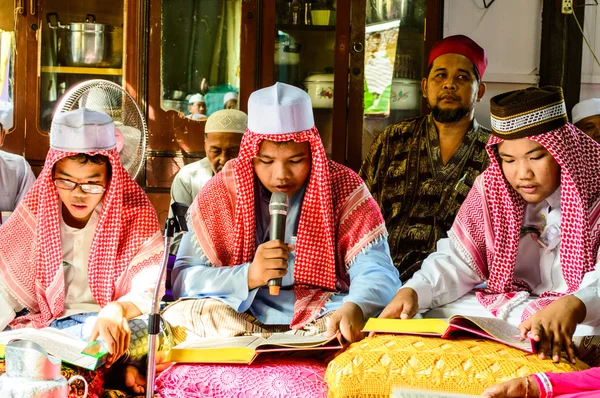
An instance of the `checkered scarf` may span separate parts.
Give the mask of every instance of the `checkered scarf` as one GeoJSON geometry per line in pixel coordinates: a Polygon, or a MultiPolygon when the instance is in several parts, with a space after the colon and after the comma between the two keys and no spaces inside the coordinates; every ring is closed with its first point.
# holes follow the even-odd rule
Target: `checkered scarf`
{"type": "MultiPolygon", "coordinates": [[[[495,317],[506,318],[510,310],[527,299],[531,288],[525,282],[514,277],[515,266],[526,202],[509,184],[502,172],[497,153],[497,144],[503,140],[492,135],[486,147],[491,160],[489,168],[479,177],[461,208],[449,234],[459,248],[471,261],[471,267],[484,279],[488,279],[488,288],[476,293],[479,300],[495,317]]],[[[600,229],[594,227],[600,217],[600,204],[598,200],[600,193],[600,145],[572,125],[568,124],[562,128],[528,138],[539,143],[548,150],[558,163],[561,169],[561,237],[560,256],[562,272],[568,287],[567,295],[577,291],[585,273],[594,270],[600,243],[600,229]]],[[[527,306],[523,314],[524,320],[563,294],[547,290],[536,300],[527,306]]]]}
{"type": "Polygon", "coordinates": [[[349,287],[348,270],[357,254],[376,241],[387,236],[384,221],[379,208],[359,176],[349,169],[332,161],[328,161],[317,128],[292,134],[264,135],[247,130],[244,136],[238,158],[227,163],[223,170],[210,180],[194,201],[190,210],[192,225],[202,249],[211,263],[216,266],[235,265],[252,262],[256,249],[256,230],[253,159],[257,155],[260,142],[264,139],[277,142],[290,141],[310,143],[312,160],[311,172],[303,201],[298,230],[294,271],[296,302],[290,327],[298,329],[317,318],[322,308],[335,291],[347,291],[349,287]]]}
{"type": "MultiPolygon", "coordinates": [[[[44,327],[63,313],[65,288],[62,267],[62,255],[59,214],[59,198],[52,180],[53,165],[61,158],[78,154],[49,150],[44,167],[35,183],[6,223],[0,226],[0,273],[9,294],[29,310],[31,314],[15,319],[10,326],[14,328],[32,326],[37,328],[44,327]]],[[[130,291],[132,280],[138,273],[151,267],[159,268],[163,247],[156,213],[145,194],[121,165],[117,151],[113,150],[88,154],[101,154],[108,157],[112,166],[112,176],[103,200],[102,210],[91,245],[88,266],[88,278],[91,291],[98,304],[102,307],[124,295],[130,291]]]]}

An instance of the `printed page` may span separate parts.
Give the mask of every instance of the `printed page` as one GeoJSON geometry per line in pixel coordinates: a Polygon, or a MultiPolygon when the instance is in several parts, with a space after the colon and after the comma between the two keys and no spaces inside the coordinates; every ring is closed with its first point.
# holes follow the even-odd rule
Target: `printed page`
{"type": "Polygon", "coordinates": [[[289,333],[275,333],[264,341],[263,343],[259,345],[259,351],[271,348],[282,347],[295,348],[299,349],[320,347],[325,345],[328,343],[338,339],[337,335],[326,337],[324,333],[310,336],[296,335],[289,333]]]}
{"type": "Polygon", "coordinates": [[[91,370],[95,370],[96,366],[99,361],[96,358],[80,353],[86,347],[87,342],[73,337],[59,330],[50,328],[46,328],[38,330],[31,328],[26,328],[22,329],[0,332],[0,344],[6,344],[15,339],[27,340],[35,342],[44,348],[48,353],[61,359],[62,361],[91,370]]]}
{"type": "Polygon", "coordinates": [[[437,391],[432,391],[418,390],[399,388],[393,388],[391,398],[475,398],[479,396],[464,394],[459,394],[437,391]]]}
{"type": "Polygon", "coordinates": [[[495,318],[467,316],[456,315],[449,319],[452,328],[456,328],[486,337],[528,352],[533,352],[531,342],[529,339],[520,341],[518,328],[501,319],[495,318]],[[480,334],[483,330],[484,334],[480,334]]]}

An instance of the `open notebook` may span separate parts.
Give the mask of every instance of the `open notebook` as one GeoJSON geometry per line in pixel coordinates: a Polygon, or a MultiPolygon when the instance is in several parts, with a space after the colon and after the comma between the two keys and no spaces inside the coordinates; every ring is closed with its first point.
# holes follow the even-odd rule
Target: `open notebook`
{"type": "Polygon", "coordinates": [[[276,333],[268,338],[253,336],[244,336],[225,338],[206,338],[183,342],[170,350],[167,361],[173,362],[196,363],[229,363],[250,364],[259,354],[269,352],[317,350],[337,350],[343,348],[339,334],[328,338],[323,335],[311,336],[301,336],[284,333],[276,333]]]}
{"type": "Polygon", "coordinates": [[[368,320],[363,330],[365,332],[400,334],[410,334],[437,337],[448,339],[460,337],[476,336],[499,342],[531,353],[537,352],[534,341],[529,339],[521,341],[519,337],[519,332],[516,327],[503,320],[496,318],[455,315],[448,319],[436,319],[432,318],[420,319],[388,319],[372,318],[368,320]]]}
{"type": "Polygon", "coordinates": [[[4,332],[0,332],[0,358],[5,358],[5,345],[14,340],[25,340],[32,341],[38,344],[50,354],[60,359],[64,362],[90,370],[95,370],[104,364],[107,358],[108,353],[102,344],[96,342],[91,349],[86,341],[79,339],[59,330],[51,328],[36,329],[30,328],[23,328],[4,332]],[[89,354],[83,353],[85,349],[89,354]]]}

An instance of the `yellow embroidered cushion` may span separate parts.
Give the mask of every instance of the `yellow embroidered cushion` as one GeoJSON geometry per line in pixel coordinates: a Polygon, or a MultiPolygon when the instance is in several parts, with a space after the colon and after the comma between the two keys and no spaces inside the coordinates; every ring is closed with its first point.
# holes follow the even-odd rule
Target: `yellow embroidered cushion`
{"type": "Polygon", "coordinates": [[[586,369],[588,365],[579,361],[574,365],[563,359],[558,365],[549,360],[541,360],[535,355],[489,340],[471,339],[450,340],[408,335],[379,335],[353,344],[346,350],[329,363],[325,376],[329,389],[328,398],[352,397],[389,398],[393,387],[400,387],[480,395],[486,387],[514,378],[538,372],[563,372],[586,369]]]}

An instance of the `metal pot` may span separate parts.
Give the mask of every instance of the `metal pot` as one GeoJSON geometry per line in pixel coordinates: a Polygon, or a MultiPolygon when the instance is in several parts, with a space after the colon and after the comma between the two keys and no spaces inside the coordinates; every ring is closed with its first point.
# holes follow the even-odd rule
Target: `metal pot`
{"type": "Polygon", "coordinates": [[[116,29],[110,25],[96,23],[94,14],[87,14],[86,18],[86,22],[79,22],[62,25],[59,20],[57,13],[49,13],[46,15],[48,26],[52,29],[63,29],[65,33],[64,37],[64,41],[58,40],[58,46],[59,62],[67,66],[86,67],[120,67],[122,63],[122,29],[116,29]],[[52,25],[52,17],[56,17],[56,25],[52,25]]]}

